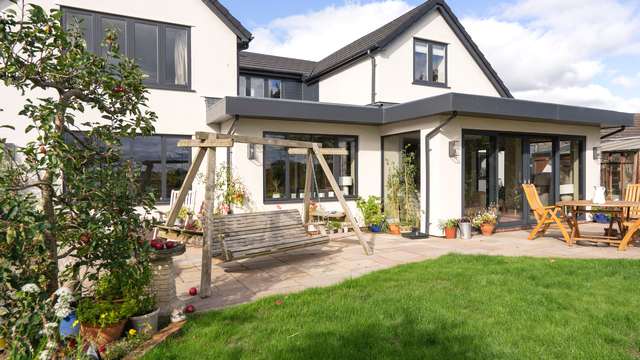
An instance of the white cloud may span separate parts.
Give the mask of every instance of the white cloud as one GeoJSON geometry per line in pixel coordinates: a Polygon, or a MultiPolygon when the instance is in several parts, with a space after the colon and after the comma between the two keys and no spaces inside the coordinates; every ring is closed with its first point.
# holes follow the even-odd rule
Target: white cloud
{"type": "Polygon", "coordinates": [[[294,57],[312,60],[320,60],[333,52],[410,10],[412,7],[403,0],[385,0],[372,2],[348,1],[339,6],[332,5],[321,10],[298,15],[275,19],[267,25],[253,30],[254,39],[251,44],[251,51],[261,52],[276,55],[294,57]]]}
{"type": "Polygon", "coordinates": [[[618,76],[614,78],[613,78],[611,82],[616,85],[623,86],[621,87],[629,88],[633,87],[637,85],[637,81],[638,79],[627,77],[629,76],[618,76]]]}
{"type": "Polygon", "coordinates": [[[515,92],[514,95],[516,98],[571,105],[599,108],[625,112],[640,112],[640,97],[632,98],[625,98],[615,95],[607,88],[600,85],[591,84],[584,86],[558,87],[534,90],[515,92]]]}
{"type": "Polygon", "coordinates": [[[625,3],[615,0],[520,0],[513,4],[503,5],[499,12],[488,18],[466,18],[461,21],[500,75],[517,97],[536,100],[565,103],[640,112],[640,102],[636,99],[628,99],[615,95],[610,89],[595,84],[600,77],[617,85],[630,86],[635,75],[620,74],[618,69],[608,68],[607,61],[616,56],[633,56],[640,53],[640,17],[637,4],[625,3]]]}

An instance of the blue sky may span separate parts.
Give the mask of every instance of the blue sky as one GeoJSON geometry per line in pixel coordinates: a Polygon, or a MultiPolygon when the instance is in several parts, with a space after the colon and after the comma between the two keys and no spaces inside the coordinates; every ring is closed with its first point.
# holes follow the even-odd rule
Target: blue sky
{"type": "MultiPolygon", "coordinates": [[[[634,0],[447,0],[449,5],[517,98],[608,108],[640,113],[640,1],[634,0]]],[[[400,15],[422,2],[415,0],[222,0],[222,3],[256,36],[249,50],[279,55],[317,60],[400,15]]]]}

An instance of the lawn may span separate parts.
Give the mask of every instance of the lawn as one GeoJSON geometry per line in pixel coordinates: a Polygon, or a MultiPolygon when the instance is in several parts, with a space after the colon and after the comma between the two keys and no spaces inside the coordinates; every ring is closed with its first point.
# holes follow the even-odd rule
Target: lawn
{"type": "Polygon", "coordinates": [[[252,303],[192,317],[179,336],[170,339],[147,355],[145,359],[498,359],[640,359],[640,262],[626,260],[564,260],[450,255],[431,261],[407,265],[378,272],[328,288],[312,289],[294,295],[271,297],[252,303]]]}

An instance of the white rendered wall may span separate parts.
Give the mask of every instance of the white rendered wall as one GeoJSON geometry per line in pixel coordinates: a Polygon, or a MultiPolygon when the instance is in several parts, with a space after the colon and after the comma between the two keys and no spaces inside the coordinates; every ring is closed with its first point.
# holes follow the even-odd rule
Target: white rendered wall
{"type": "MultiPolygon", "coordinates": [[[[449,142],[455,140],[461,142],[463,129],[488,130],[511,132],[580,136],[586,137],[585,167],[585,186],[587,199],[591,197],[593,186],[600,185],[600,161],[593,159],[593,148],[600,145],[600,130],[598,126],[583,126],[509,120],[480,118],[461,116],[451,121],[436,135],[430,140],[430,173],[429,177],[430,193],[429,205],[431,226],[429,230],[429,234],[441,236],[442,232],[438,227],[438,221],[442,219],[461,217],[462,199],[462,168],[460,155],[454,158],[449,158],[449,142]]],[[[381,128],[381,136],[415,130],[421,130],[421,148],[424,154],[425,138],[429,132],[441,123],[446,120],[446,116],[439,116],[415,120],[396,125],[386,125],[381,128]]],[[[425,196],[427,176],[423,170],[421,174],[421,211],[426,211],[425,196]]],[[[425,169],[425,161],[421,160],[421,169],[425,169]]],[[[422,231],[426,230],[422,223],[422,231]]]]}
{"type": "MultiPolygon", "coordinates": [[[[236,135],[255,136],[262,137],[264,131],[315,134],[353,135],[358,137],[357,180],[358,195],[365,198],[370,195],[380,196],[381,186],[380,182],[381,166],[379,128],[374,126],[335,124],[316,122],[304,122],[241,118],[236,131],[236,135]]],[[[248,160],[246,144],[237,143],[233,148],[232,161],[234,173],[239,176],[248,189],[251,204],[244,210],[263,211],[281,209],[297,209],[302,210],[302,202],[290,204],[263,204],[263,146],[256,145],[256,160],[248,160]]],[[[340,204],[336,201],[321,202],[323,209],[340,211],[340,204]]],[[[347,201],[355,215],[359,213],[355,205],[355,201],[347,201]]],[[[321,172],[315,176],[324,176],[321,172]]]]}
{"type": "Polygon", "coordinates": [[[500,96],[489,80],[438,11],[432,11],[402,34],[377,55],[376,84],[376,101],[400,103],[452,92],[491,96],[500,96]],[[418,38],[440,42],[447,44],[448,88],[444,88],[420,85],[413,85],[413,50],[414,38],[418,38]]]}
{"type": "MultiPolygon", "coordinates": [[[[376,78],[375,89],[377,102],[401,103],[451,92],[500,97],[500,95],[439,12],[434,10],[428,14],[393,41],[383,50],[375,55],[376,61],[376,78]],[[448,88],[413,84],[413,51],[414,37],[448,44],[448,88]]],[[[364,57],[351,66],[328,76],[320,81],[320,101],[365,105],[371,103],[371,58],[364,57]]]]}
{"type": "Polygon", "coordinates": [[[366,58],[333,74],[329,77],[320,81],[319,86],[319,102],[339,103],[359,105],[366,105],[371,103],[371,60],[366,58]]]}
{"type": "MultiPolygon", "coordinates": [[[[200,0],[181,1],[177,6],[175,1],[163,0],[112,0],[108,1],[88,0],[35,0],[31,2],[47,8],[67,6],[156,21],[174,23],[191,27],[191,56],[192,92],[149,89],[149,107],[159,115],[155,130],[159,134],[173,134],[188,135],[200,130],[211,130],[206,125],[206,109],[204,97],[220,97],[237,94],[237,36],[200,0]]],[[[13,90],[0,85],[0,109],[4,109],[0,114],[0,124],[17,125],[17,132],[0,129],[0,137],[7,137],[9,142],[22,145],[33,138],[33,134],[24,135],[24,127],[29,120],[19,118],[17,114],[24,103],[24,99],[13,90]]],[[[78,118],[97,119],[97,114],[86,113],[78,118]]]]}

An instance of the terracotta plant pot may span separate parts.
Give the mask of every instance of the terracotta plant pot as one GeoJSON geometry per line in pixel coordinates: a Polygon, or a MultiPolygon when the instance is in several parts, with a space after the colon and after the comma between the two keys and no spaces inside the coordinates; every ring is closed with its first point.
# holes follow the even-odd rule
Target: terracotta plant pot
{"type": "Polygon", "coordinates": [[[447,239],[455,239],[457,236],[457,228],[455,227],[448,227],[444,229],[445,237],[447,239]]]}
{"type": "Polygon", "coordinates": [[[481,231],[484,236],[491,236],[493,233],[495,229],[495,224],[482,224],[481,227],[481,231]]]}
{"type": "Polygon", "coordinates": [[[396,235],[400,235],[401,234],[400,227],[398,224],[389,224],[388,226],[388,230],[390,234],[396,235]]]}
{"type": "Polygon", "coordinates": [[[110,327],[105,328],[95,327],[90,326],[83,324],[81,324],[80,334],[83,338],[95,343],[95,344],[99,346],[106,345],[120,338],[123,332],[127,320],[122,320],[122,321],[110,327]]]}

